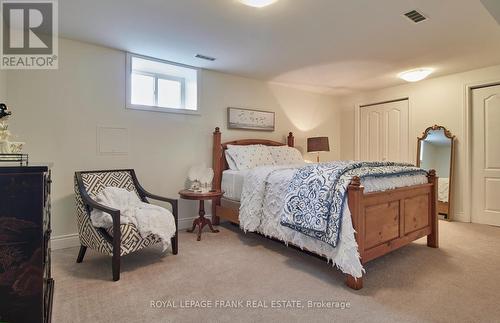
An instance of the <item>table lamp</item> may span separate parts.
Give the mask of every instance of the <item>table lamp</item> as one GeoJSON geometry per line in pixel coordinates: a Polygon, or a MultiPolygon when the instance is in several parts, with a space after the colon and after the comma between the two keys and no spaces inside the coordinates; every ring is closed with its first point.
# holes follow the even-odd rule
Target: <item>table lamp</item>
{"type": "Polygon", "coordinates": [[[317,161],[319,164],[320,158],[319,156],[320,152],[325,152],[330,151],[329,146],[329,142],[328,137],[312,137],[307,139],[307,152],[317,152],[317,161]]]}

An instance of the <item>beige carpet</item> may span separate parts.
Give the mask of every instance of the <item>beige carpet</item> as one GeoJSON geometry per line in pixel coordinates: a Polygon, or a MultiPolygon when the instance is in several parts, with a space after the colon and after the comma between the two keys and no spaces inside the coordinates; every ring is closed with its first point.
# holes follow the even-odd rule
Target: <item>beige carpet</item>
{"type": "Polygon", "coordinates": [[[500,228],[479,225],[441,222],[441,249],[432,249],[425,246],[425,241],[421,240],[366,265],[365,287],[360,292],[346,288],[342,274],[320,260],[254,234],[244,234],[231,225],[222,226],[219,234],[204,233],[201,242],[197,242],[193,234],[181,233],[179,255],[162,257],[159,248],[151,248],[123,258],[121,281],[111,282],[111,259],[89,250],[82,264],[75,264],[78,248],[53,251],[53,275],[56,281],[53,321],[57,323],[78,322],[293,322],[351,321],[392,322],[491,322],[500,320],[500,228]],[[329,301],[348,302],[349,308],[308,308],[308,301],[329,301]],[[273,300],[301,301],[302,307],[284,309],[271,308],[273,300]],[[212,301],[211,308],[205,309],[180,307],[183,301],[212,301]],[[244,300],[241,308],[221,308],[222,301],[244,300]],[[166,301],[164,308],[151,308],[151,301],[166,301]],[[246,301],[262,301],[248,307],[246,301]]]}

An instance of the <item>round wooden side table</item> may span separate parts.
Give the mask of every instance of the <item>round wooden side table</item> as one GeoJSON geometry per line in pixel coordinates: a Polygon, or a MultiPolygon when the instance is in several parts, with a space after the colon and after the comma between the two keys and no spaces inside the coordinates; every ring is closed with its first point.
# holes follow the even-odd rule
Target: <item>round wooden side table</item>
{"type": "Polygon", "coordinates": [[[181,198],[189,200],[199,200],[199,217],[194,220],[193,223],[192,229],[186,231],[189,232],[194,232],[197,225],[198,226],[197,241],[201,241],[201,236],[202,230],[207,224],[213,233],[217,233],[220,231],[213,228],[211,220],[206,218],[205,217],[204,200],[214,200],[220,198],[224,192],[219,190],[211,191],[203,193],[194,192],[189,190],[180,190],[179,194],[181,198]]]}

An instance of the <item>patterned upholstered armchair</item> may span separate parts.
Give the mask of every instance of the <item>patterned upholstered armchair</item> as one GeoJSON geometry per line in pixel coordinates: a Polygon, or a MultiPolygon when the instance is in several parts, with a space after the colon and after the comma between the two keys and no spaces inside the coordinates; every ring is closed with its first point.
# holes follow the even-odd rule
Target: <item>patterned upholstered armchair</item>
{"type": "Polygon", "coordinates": [[[134,224],[120,224],[120,211],[100,204],[95,201],[96,196],[106,187],[116,187],[135,192],[143,202],[148,202],[147,198],[167,202],[171,205],[176,225],[176,233],[171,242],[172,252],[175,256],[178,252],[178,238],[177,229],[178,223],[177,200],[154,195],[146,191],[139,183],[135,174],[134,170],[110,170],[106,171],[88,171],[75,173],[75,188],[77,211],[77,222],[81,246],[76,263],[81,263],[88,247],[104,254],[112,256],[112,266],[113,280],[118,281],[120,277],[120,257],[160,242],[160,238],[154,235],[143,238],[134,224]],[[97,228],[91,224],[90,213],[94,208],[112,215],[113,226],[109,229],[97,228]]]}

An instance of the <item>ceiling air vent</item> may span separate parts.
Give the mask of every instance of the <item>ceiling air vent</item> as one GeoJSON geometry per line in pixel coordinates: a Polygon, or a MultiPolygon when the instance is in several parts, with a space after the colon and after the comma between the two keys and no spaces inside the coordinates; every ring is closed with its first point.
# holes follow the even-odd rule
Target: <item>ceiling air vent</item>
{"type": "Polygon", "coordinates": [[[216,59],[216,58],[200,54],[195,55],[196,58],[198,58],[210,61],[215,61],[216,59]]]}
{"type": "Polygon", "coordinates": [[[415,23],[418,23],[426,20],[427,19],[424,15],[419,12],[415,10],[413,10],[404,14],[407,18],[411,20],[415,23]]]}

